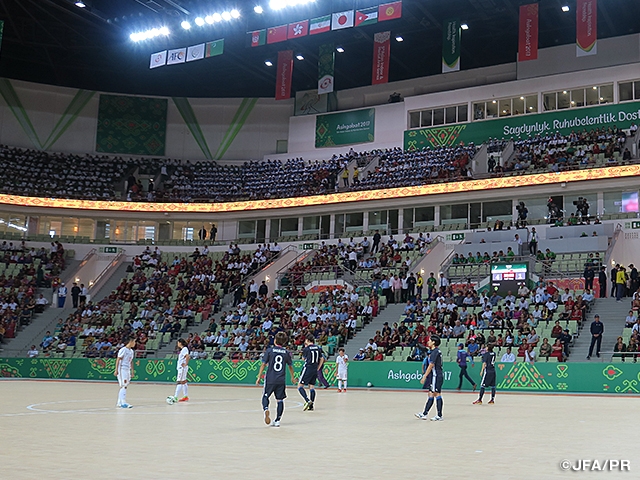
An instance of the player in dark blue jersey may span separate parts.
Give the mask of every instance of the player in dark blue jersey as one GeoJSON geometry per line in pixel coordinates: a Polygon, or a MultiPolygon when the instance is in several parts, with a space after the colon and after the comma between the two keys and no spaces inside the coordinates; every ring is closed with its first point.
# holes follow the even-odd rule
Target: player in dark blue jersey
{"type": "Polygon", "coordinates": [[[267,425],[271,424],[269,408],[269,398],[273,393],[277,401],[277,416],[273,424],[274,427],[279,427],[281,418],[284,411],[284,400],[286,397],[286,377],[285,364],[288,368],[291,376],[292,383],[296,384],[291,355],[285,347],[288,340],[286,333],[282,332],[278,332],[275,337],[274,346],[267,349],[267,351],[263,354],[262,361],[256,382],[258,386],[266,367],[267,368],[262,399],[262,404],[264,411],[264,418],[267,425]]]}
{"type": "Polygon", "coordinates": [[[496,373],[495,368],[496,354],[493,352],[494,344],[487,344],[487,351],[482,355],[481,382],[481,387],[479,393],[479,398],[472,404],[482,404],[482,399],[486,388],[491,387],[491,400],[487,403],[494,404],[496,389],[496,373]]]}
{"type": "Polygon", "coordinates": [[[321,369],[324,362],[323,352],[320,346],[315,345],[315,339],[312,334],[308,334],[305,339],[302,355],[305,363],[301,373],[298,386],[298,390],[305,401],[303,410],[314,410],[314,403],[316,395],[315,388],[318,370],[321,369]],[[310,391],[308,397],[304,385],[308,386],[310,391]]]}
{"type": "Polygon", "coordinates": [[[435,401],[437,408],[437,415],[431,418],[432,421],[442,421],[442,411],[443,401],[441,395],[442,386],[444,378],[442,369],[443,363],[442,354],[439,348],[441,341],[438,336],[432,336],[428,342],[428,346],[430,350],[429,359],[429,363],[420,383],[428,385],[429,393],[429,398],[422,413],[416,413],[415,416],[420,419],[427,419],[429,411],[435,401]]]}

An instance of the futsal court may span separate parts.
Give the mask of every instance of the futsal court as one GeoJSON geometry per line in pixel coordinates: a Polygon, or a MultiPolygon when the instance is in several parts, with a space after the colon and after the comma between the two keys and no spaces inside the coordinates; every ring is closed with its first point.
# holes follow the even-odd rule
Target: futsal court
{"type": "Polygon", "coordinates": [[[421,391],[352,390],[340,395],[333,389],[319,391],[314,412],[303,412],[300,394],[290,386],[281,428],[266,427],[260,407],[260,387],[190,386],[190,402],[169,406],[164,400],[175,388],[171,385],[133,383],[126,398],[135,408],[128,410],[116,409],[117,383],[30,381],[6,380],[2,382],[3,399],[0,408],[2,448],[2,479],[174,479],[207,478],[261,479],[266,478],[337,477],[347,479],[401,478],[543,478],[575,476],[586,473],[561,471],[561,460],[592,459],[630,459],[632,472],[609,473],[631,477],[639,466],[636,443],[636,397],[521,394],[498,392],[495,405],[470,405],[477,395],[470,392],[444,392],[444,422],[418,421],[413,414],[423,409],[427,394],[421,391]]]}

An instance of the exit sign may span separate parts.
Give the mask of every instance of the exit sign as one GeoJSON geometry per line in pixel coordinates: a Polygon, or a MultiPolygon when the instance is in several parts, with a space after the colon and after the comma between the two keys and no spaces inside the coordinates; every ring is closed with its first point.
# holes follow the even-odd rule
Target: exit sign
{"type": "Polygon", "coordinates": [[[463,233],[453,233],[455,234],[451,234],[451,240],[453,241],[460,240],[464,240],[465,236],[465,234],[463,233]]]}
{"type": "Polygon", "coordinates": [[[632,221],[631,224],[631,228],[634,229],[640,229],[640,221],[632,221]]]}
{"type": "Polygon", "coordinates": [[[104,247],[104,253],[117,253],[118,251],[118,247],[104,247]]]}
{"type": "Polygon", "coordinates": [[[312,243],[305,243],[301,245],[301,249],[304,250],[312,250],[316,249],[317,245],[318,244],[312,243]]]}

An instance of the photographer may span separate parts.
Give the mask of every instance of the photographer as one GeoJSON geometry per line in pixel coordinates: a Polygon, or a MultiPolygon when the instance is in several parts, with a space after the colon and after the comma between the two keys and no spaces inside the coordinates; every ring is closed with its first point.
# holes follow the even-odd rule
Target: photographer
{"type": "Polygon", "coordinates": [[[518,217],[516,223],[516,228],[525,228],[527,224],[528,209],[526,207],[524,202],[520,201],[516,207],[516,209],[518,213],[518,217]]]}
{"type": "Polygon", "coordinates": [[[573,201],[573,203],[576,207],[576,217],[579,217],[580,221],[586,221],[589,216],[589,211],[590,205],[584,197],[578,197],[577,201],[573,201]]]}
{"type": "Polygon", "coordinates": [[[556,222],[561,216],[560,210],[553,199],[553,198],[550,197],[547,202],[548,213],[549,217],[549,223],[551,224],[556,223],[556,222]]]}

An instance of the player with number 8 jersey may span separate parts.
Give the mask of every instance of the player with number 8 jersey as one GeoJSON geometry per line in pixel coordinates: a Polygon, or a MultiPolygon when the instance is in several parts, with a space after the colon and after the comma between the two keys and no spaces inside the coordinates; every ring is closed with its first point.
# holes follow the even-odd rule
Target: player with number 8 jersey
{"type": "Polygon", "coordinates": [[[261,364],[256,383],[258,386],[266,367],[267,371],[265,378],[262,400],[262,404],[264,412],[264,420],[267,425],[271,424],[269,408],[269,398],[273,393],[277,401],[277,416],[272,426],[279,427],[281,418],[284,411],[284,400],[286,397],[286,375],[285,366],[287,366],[291,376],[292,383],[296,384],[291,355],[285,347],[288,340],[287,336],[283,331],[276,334],[273,347],[268,348],[263,355],[261,364]]]}

